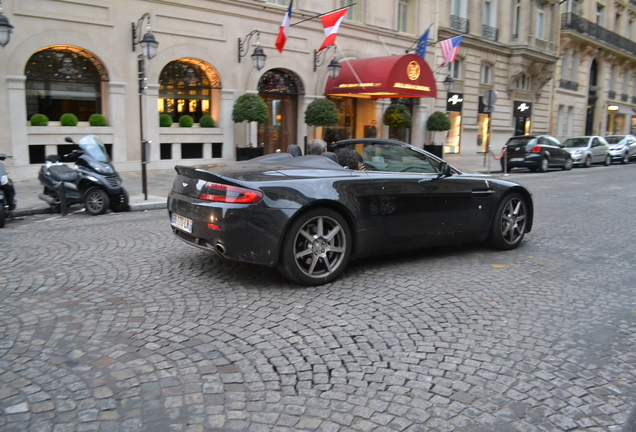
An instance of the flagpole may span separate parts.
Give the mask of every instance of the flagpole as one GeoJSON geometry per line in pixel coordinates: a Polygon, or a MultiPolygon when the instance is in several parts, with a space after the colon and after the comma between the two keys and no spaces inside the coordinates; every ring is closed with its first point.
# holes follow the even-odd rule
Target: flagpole
{"type": "Polygon", "coordinates": [[[318,18],[325,15],[354,6],[357,3],[352,3],[352,4],[326,12],[300,21],[290,25],[290,27],[313,19],[318,18]]]}
{"type": "MultiPolygon", "coordinates": [[[[407,55],[410,51],[413,51],[413,47],[418,43],[421,36],[414,42],[412,44],[406,51],[407,55]]],[[[426,31],[423,33],[421,34],[423,35],[430,30],[433,25],[433,24],[434,23],[430,24],[426,31]]]]}

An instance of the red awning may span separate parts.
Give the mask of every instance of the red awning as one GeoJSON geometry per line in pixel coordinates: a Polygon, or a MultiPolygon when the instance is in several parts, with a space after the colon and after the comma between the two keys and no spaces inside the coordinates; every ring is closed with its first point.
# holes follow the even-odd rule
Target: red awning
{"type": "Polygon", "coordinates": [[[413,54],[405,55],[340,61],[342,68],[337,79],[328,78],[325,89],[325,95],[372,98],[436,97],[436,86],[433,74],[429,66],[420,56],[413,54]]]}

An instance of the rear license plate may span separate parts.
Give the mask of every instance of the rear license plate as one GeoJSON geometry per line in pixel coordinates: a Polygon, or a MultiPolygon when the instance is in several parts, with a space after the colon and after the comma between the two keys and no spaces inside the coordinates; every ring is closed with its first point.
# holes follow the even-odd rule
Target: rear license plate
{"type": "Polygon", "coordinates": [[[524,160],[524,158],[510,158],[512,159],[508,159],[512,162],[519,162],[524,160]]]}
{"type": "Polygon", "coordinates": [[[189,219],[179,215],[173,213],[171,217],[171,225],[181,230],[185,231],[189,233],[192,233],[192,220],[189,219]]]}

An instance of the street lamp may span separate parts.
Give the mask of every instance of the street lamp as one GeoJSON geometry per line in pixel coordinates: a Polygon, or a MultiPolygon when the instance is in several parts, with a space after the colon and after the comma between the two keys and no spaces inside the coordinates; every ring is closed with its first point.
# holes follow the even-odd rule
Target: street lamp
{"type": "Polygon", "coordinates": [[[450,75],[448,75],[443,82],[444,85],[447,92],[448,93],[452,91],[453,85],[454,80],[453,79],[450,75]]]}
{"type": "Polygon", "coordinates": [[[13,27],[9,22],[9,21],[2,13],[2,5],[0,1],[0,46],[3,48],[9,43],[10,39],[10,35],[12,31],[13,27]]]}
{"type": "Polygon", "coordinates": [[[332,79],[336,79],[339,75],[341,67],[340,63],[336,59],[336,49],[335,45],[329,45],[318,53],[315,49],[314,52],[314,72],[319,67],[325,62],[327,56],[327,52],[332,46],[334,49],[334,56],[332,60],[327,67],[328,69],[328,74],[332,79]]]}
{"type": "Polygon", "coordinates": [[[250,45],[251,38],[255,34],[257,35],[256,48],[251,56],[254,68],[260,71],[260,70],[264,68],[266,59],[267,57],[264,52],[260,45],[260,33],[258,30],[254,30],[248,34],[242,43],[241,38],[238,39],[239,44],[238,47],[238,62],[241,63],[241,58],[247,55],[247,51],[250,45]]]}
{"type": "Polygon", "coordinates": [[[155,57],[157,52],[158,43],[151,32],[150,15],[146,12],[138,21],[137,26],[133,21],[132,26],[132,48],[133,52],[139,43],[142,47],[142,52],[138,57],[139,102],[140,127],[142,172],[142,189],[144,196],[146,201],[148,196],[147,187],[147,179],[146,166],[149,161],[149,152],[151,141],[144,139],[143,114],[143,96],[147,90],[145,71],[145,58],[151,59],[155,57]],[[145,19],[148,19],[147,30],[142,39],[141,32],[141,27],[145,19]]]}

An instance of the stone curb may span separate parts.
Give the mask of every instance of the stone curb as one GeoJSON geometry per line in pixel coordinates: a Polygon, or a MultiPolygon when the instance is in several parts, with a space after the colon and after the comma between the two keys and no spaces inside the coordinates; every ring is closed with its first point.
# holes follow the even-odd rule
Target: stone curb
{"type": "MultiPolygon", "coordinates": [[[[39,207],[41,208],[20,209],[13,212],[13,217],[19,217],[30,216],[40,214],[60,214],[49,207],[39,207]]],[[[130,211],[142,211],[160,209],[166,209],[167,204],[164,200],[163,202],[154,202],[132,203],[130,205],[130,211]]]]}

